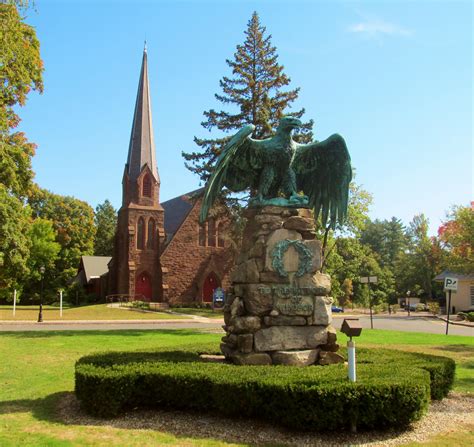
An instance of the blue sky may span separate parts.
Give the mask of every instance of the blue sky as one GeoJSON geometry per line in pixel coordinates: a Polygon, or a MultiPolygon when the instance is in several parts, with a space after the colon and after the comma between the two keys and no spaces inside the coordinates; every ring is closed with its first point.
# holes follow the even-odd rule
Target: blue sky
{"type": "Polygon", "coordinates": [[[181,151],[194,151],[193,137],[208,135],[201,125],[203,110],[220,107],[214,98],[221,77],[230,73],[224,59],[232,58],[236,45],[243,42],[245,29],[253,11],[257,11],[278,50],[279,60],[292,80],[292,86],[302,88],[296,107],[306,107],[305,119],[315,119],[315,137],[320,141],[336,131],[345,137],[357,174],[356,181],[375,196],[370,217],[384,219],[396,216],[408,223],[414,215],[423,212],[430,220],[433,234],[452,205],[466,205],[473,199],[472,68],[472,2],[400,1],[396,2],[280,1],[56,1],[36,0],[35,11],[28,11],[27,22],[36,27],[45,66],[43,96],[33,93],[20,114],[23,120],[21,128],[38,147],[33,163],[37,183],[57,193],[75,196],[95,206],[107,198],[118,208],[121,203],[121,180],[126,159],[144,40],[148,41],[148,54],[157,159],[161,180],[161,201],[200,187],[199,180],[184,167],[181,151]]]}

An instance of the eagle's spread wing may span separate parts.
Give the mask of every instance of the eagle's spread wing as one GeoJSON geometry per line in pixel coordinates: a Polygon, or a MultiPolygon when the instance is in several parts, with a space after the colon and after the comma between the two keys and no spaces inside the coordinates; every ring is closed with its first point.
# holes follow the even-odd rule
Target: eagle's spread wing
{"type": "Polygon", "coordinates": [[[252,125],[247,125],[231,138],[224,148],[216,163],[214,170],[206,185],[200,215],[200,221],[204,222],[207,217],[208,213],[218,196],[221,190],[224,186],[235,192],[242,191],[249,188],[255,188],[258,181],[260,172],[263,166],[263,155],[260,141],[253,140],[250,136],[256,127],[252,125]]]}
{"type": "Polygon", "coordinates": [[[309,197],[309,204],[314,210],[316,220],[321,212],[323,226],[329,220],[331,228],[335,228],[337,222],[342,223],[347,215],[349,185],[352,178],[352,171],[349,153],[344,140],[340,135],[335,134],[323,141],[304,145],[298,144],[292,166],[296,174],[298,190],[302,190],[309,197]]]}

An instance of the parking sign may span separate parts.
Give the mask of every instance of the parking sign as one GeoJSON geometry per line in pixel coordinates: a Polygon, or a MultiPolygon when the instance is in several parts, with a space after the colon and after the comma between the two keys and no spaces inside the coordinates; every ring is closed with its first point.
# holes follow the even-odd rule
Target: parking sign
{"type": "Polygon", "coordinates": [[[457,291],[457,289],[458,279],[453,277],[446,277],[444,283],[444,290],[447,291],[457,291]]]}

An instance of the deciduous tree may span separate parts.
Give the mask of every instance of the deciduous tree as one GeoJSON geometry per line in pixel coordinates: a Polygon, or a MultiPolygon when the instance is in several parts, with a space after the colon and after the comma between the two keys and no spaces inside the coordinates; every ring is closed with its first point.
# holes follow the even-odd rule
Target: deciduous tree
{"type": "Polygon", "coordinates": [[[448,215],[447,219],[439,229],[438,234],[442,246],[444,250],[443,255],[443,267],[454,272],[465,273],[470,273],[474,272],[474,208],[465,206],[455,206],[448,215]]]}
{"type": "Polygon", "coordinates": [[[433,279],[439,268],[440,259],[438,250],[436,250],[436,241],[428,236],[429,223],[428,219],[422,213],[414,217],[407,229],[407,235],[409,239],[408,248],[398,259],[395,266],[395,273],[397,280],[397,288],[400,295],[404,296],[408,290],[419,296],[428,298],[432,298],[433,279]]]}
{"type": "Polygon", "coordinates": [[[56,263],[61,248],[60,244],[56,241],[56,232],[51,221],[41,218],[37,218],[30,222],[27,235],[30,246],[30,252],[27,262],[28,270],[28,274],[22,277],[23,290],[21,299],[23,303],[30,303],[39,300],[40,292],[40,281],[43,275],[44,280],[43,297],[43,302],[55,301],[58,285],[56,280],[58,276],[56,268],[56,263]],[[41,267],[45,268],[44,274],[40,272],[41,267]]]}
{"type": "Polygon", "coordinates": [[[21,289],[25,278],[29,271],[27,264],[27,260],[30,253],[30,242],[27,235],[29,223],[29,211],[20,200],[11,194],[3,184],[0,184],[0,298],[10,300],[12,297],[14,288],[21,289]]]}
{"type": "Polygon", "coordinates": [[[31,223],[28,230],[28,237],[30,241],[30,253],[27,264],[30,272],[29,275],[30,280],[37,281],[40,279],[40,269],[43,265],[48,273],[55,269],[55,262],[57,259],[61,248],[60,244],[56,241],[56,232],[51,221],[41,218],[36,218],[31,223]]]}
{"type": "Polygon", "coordinates": [[[23,133],[12,131],[18,126],[20,119],[14,107],[24,105],[28,94],[32,89],[42,92],[43,88],[42,78],[43,66],[40,56],[40,47],[34,28],[24,22],[15,4],[0,4],[0,144],[0,183],[4,185],[8,192],[19,197],[24,197],[28,195],[34,174],[31,165],[31,159],[35,151],[35,144],[29,143],[23,133]]]}
{"type": "Polygon", "coordinates": [[[30,200],[31,207],[35,217],[41,217],[51,221],[57,234],[56,240],[60,244],[61,248],[56,264],[56,269],[58,285],[63,287],[73,278],[77,271],[81,255],[93,255],[95,230],[93,209],[85,202],[69,196],[63,196],[55,194],[43,189],[38,189],[30,200]]]}
{"type": "Polygon", "coordinates": [[[99,204],[95,210],[94,220],[96,231],[94,242],[94,254],[98,256],[113,256],[114,240],[117,222],[117,213],[110,201],[106,199],[103,204],[99,204]]]}
{"type": "Polygon", "coordinates": [[[351,182],[349,192],[348,214],[346,220],[342,225],[338,223],[334,232],[329,224],[324,227],[319,219],[317,226],[317,237],[322,243],[322,248],[323,270],[325,269],[329,257],[333,255],[339,239],[348,238],[359,238],[366,224],[369,220],[368,214],[370,206],[372,202],[372,195],[354,182],[351,182]]]}

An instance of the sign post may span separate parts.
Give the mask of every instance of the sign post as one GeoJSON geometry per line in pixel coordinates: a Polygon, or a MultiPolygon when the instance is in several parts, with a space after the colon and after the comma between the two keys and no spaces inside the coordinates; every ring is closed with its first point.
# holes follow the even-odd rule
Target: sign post
{"type": "Polygon", "coordinates": [[[360,282],[368,284],[369,296],[370,319],[371,323],[371,329],[373,329],[373,319],[372,304],[371,291],[370,284],[373,283],[377,283],[378,279],[377,276],[369,276],[367,277],[360,277],[360,282]]]}
{"type": "Polygon", "coordinates": [[[444,292],[448,291],[447,315],[446,331],[446,335],[448,335],[449,327],[449,323],[451,304],[451,297],[452,291],[457,291],[458,279],[453,277],[446,277],[444,283],[444,292]]]}
{"type": "Polygon", "coordinates": [[[14,292],[13,301],[13,316],[17,315],[16,314],[16,303],[17,291],[15,288],[14,292]]]}
{"type": "Polygon", "coordinates": [[[224,290],[220,287],[219,287],[214,290],[213,295],[213,309],[219,309],[223,308],[225,299],[225,295],[224,290]]]}

